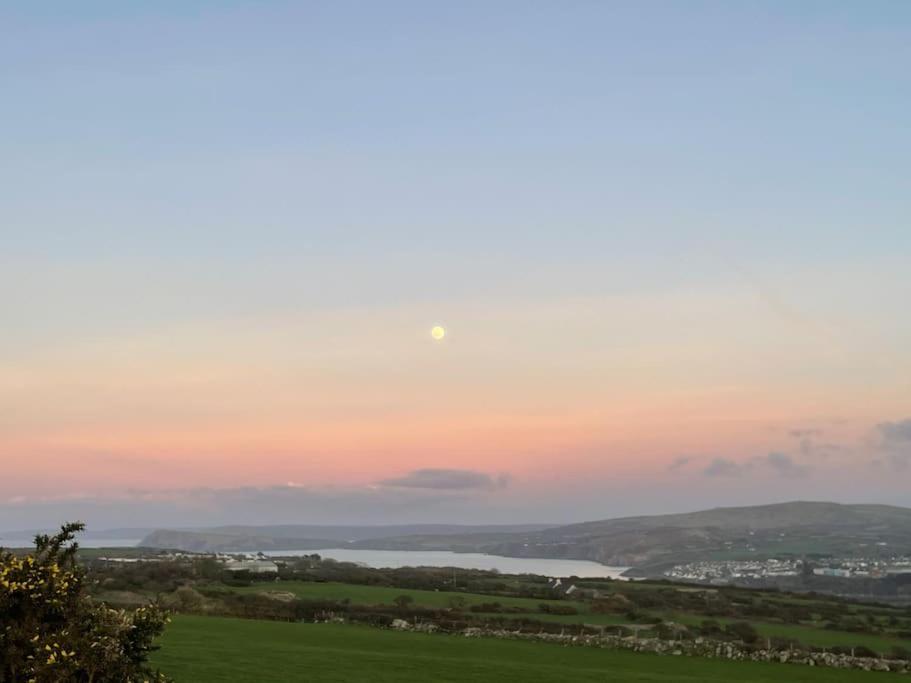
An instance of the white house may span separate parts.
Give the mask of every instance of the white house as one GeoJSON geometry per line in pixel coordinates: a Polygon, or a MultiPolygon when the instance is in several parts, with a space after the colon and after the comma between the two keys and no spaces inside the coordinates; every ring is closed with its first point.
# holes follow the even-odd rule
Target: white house
{"type": "Polygon", "coordinates": [[[270,560],[262,559],[248,559],[238,560],[233,559],[225,561],[225,569],[229,571],[248,571],[252,573],[278,573],[278,567],[276,563],[270,560]]]}

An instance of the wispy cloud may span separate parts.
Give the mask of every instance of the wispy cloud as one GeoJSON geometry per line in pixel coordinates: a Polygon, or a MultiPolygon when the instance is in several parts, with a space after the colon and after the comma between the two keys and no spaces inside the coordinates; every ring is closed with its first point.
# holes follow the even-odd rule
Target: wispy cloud
{"type": "Polygon", "coordinates": [[[437,469],[430,468],[415,470],[402,476],[383,480],[379,482],[379,486],[401,488],[441,490],[471,490],[503,488],[508,485],[509,477],[503,474],[495,477],[483,472],[457,469],[437,469]]]}
{"type": "Polygon", "coordinates": [[[675,472],[673,471],[678,471],[684,468],[692,462],[693,458],[689,456],[681,456],[673,460],[668,467],[668,471],[675,472]]]}
{"type": "Polygon", "coordinates": [[[771,452],[766,455],[753,457],[743,461],[737,461],[727,458],[714,458],[703,470],[704,475],[710,477],[738,477],[750,472],[764,469],[782,477],[790,478],[803,477],[809,475],[811,471],[809,467],[798,462],[790,455],[779,452],[771,452]]]}
{"type": "MultiPolygon", "coordinates": [[[[286,485],[216,489],[200,488],[125,491],[111,495],[46,497],[39,499],[17,496],[0,502],[0,531],[42,527],[53,528],[63,520],[81,519],[87,522],[90,528],[169,526],[181,527],[226,524],[324,523],[329,524],[398,523],[402,522],[463,520],[486,521],[486,501],[479,501],[479,489],[442,489],[405,487],[314,487],[290,482],[286,485]]],[[[501,486],[499,478],[491,477],[487,487],[501,486]]]]}
{"type": "Polygon", "coordinates": [[[803,429],[793,429],[789,431],[789,435],[795,438],[800,439],[805,439],[803,438],[822,436],[822,430],[814,428],[805,428],[803,429]]]}
{"type": "Polygon", "coordinates": [[[755,459],[755,462],[766,465],[783,477],[804,477],[808,475],[810,470],[807,466],[799,464],[790,456],[786,454],[778,452],[772,452],[763,457],[755,459]]]}
{"type": "Polygon", "coordinates": [[[726,458],[714,458],[703,470],[704,475],[711,477],[732,477],[741,475],[749,467],[749,463],[739,463],[726,458]]]}
{"type": "Polygon", "coordinates": [[[875,439],[875,446],[877,457],[872,461],[875,466],[881,466],[885,465],[895,471],[903,472],[911,468],[911,417],[903,420],[882,422],[876,425],[874,429],[875,439]]]}
{"type": "Polygon", "coordinates": [[[911,418],[893,422],[884,422],[877,425],[876,429],[885,443],[892,445],[898,444],[911,446],[911,418]]]}
{"type": "Polygon", "coordinates": [[[824,459],[845,452],[845,447],[839,444],[822,440],[825,434],[824,430],[817,428],[795,428],[788,432],[789,436],[796,440],[800,455],[805,458],[819,458],[824,459]]]}

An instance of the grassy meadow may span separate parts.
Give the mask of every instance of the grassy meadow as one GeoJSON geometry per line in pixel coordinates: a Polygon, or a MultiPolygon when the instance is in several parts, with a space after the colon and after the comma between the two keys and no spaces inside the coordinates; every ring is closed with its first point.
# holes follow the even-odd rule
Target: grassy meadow
{"type": "Polygon", "coordinates": [[[454,599],[464,600],[466,606],[497,602],[503,606],[524,608],[536,610],[541,603],[551,603],[555,605],[568,605],[566,601],[477,594],[454,591],[421,590],[393,587],[351,584],[335,582],[278,581],[233,589],[239,592],[261,592],[274,591],[289,592],[302,599],[343,600],[347,599],[356,604],[373,605],[392,605],[395,598],[402,595],[410,595],[414,600],[414,604],[423,607],[442,608],[449,607],[454,599]]]}
{"type": "MultiPolygon", "coordinates": [[[[413,598],[415,607],[448,608],[454,599],[464,601],[464,606],[498,603],[505,607],[517,607],[532,610],[532,614],[490,614],[506,618],[530,617],[539,620],[566,624],[613,625],[630,623],[623,614],[606,614],[591,612],[591,603],[561,600],[551,600],[465,593],[457,591],[434,591],[329,582],[281,581],[231,589],[243,593],[288,592],[301,599],[348,600],[353,604],[372,605],[392,605],[397,596],[407,595],[413,598]],[[537,611],[541,604],[576,607],[580,614],[546,614],[537,611]]],[[[865,646],[877,652],[888,653],[894,647],[911,648],[911,641],[892,636],[831,630],[809,625],[786,624],[750,619],[751,623],[763,638],[789,638],[808,646],[823,647],[848,646],[865,646]]],[[[691,614],[655,610],[646,612],[647,616],[659,617],[665,620],[690,625],[697,625],[707,617],[691,614]]],[[[721,625],[737,620],[722,618],[715,618],[721,625]]]]}
{"type": "Polygon", "coordinates": [[[178,682],[219,683],[310,681],[345,682],[438,681],[442,682],[473,681],[540,683],[567,680],[583,683],[611,681],[717,683],[735,682],[776,683],[782,681],[831,683],[888,680],[889,674],[809,668],[804,666],[672,657],[590,648],[572,648],[549,644],[394,631],[349,625],[289,623],[200,616],[176,616],[163,637],[153,662],[178,682]]]}

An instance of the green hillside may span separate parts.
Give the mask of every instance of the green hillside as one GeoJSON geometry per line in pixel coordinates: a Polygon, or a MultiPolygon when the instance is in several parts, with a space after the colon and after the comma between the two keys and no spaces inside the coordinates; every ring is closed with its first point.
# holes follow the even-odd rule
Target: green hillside
{"type": "Polygon", "coordinates": [[[911,553],[911,509],[879,505],[846,505],[822,502],[792,502],[772,505],[705,510],[690,513],[609,519],[555,527],[538,531],[490,536],[463,534],[455,536],[411,536],[363,541],[354,547],[402,549],[445,549],[482,552],[507,556],[580,559],[597,561],[608,565],[636,567],[641,574],[654,575],[670,564],[727,557],[761,558],[791,553],[821,553],[843,556],[876,553],[911,553]]]}
{"type": "Polygon", "coordinates": [[[143,539],[143,546],[200,551],[321,549],[336,547],[395,550],[449,550],[459,552],[478,552],[514,557],[579,559],[635,568],[640,575],[656,576],[673,564],[702,560],[773,557],[785,554],[819,553],[840,556],[876,553],[911,554],[911,509],[880,505],[846,505],[822,502],[792,502],[771,505],[715,509],[679,514],[619,518],[552,527],[469,527],[445,526],[382,527],[358,529],[298,526],[276,527],[235,527],[189,531],[157,530],[143,539]],[[352,533],[348,540],[338,540],[341,532],[352,533]]]}
{"type": "MultiPolygon", "coordinates": [[[[392,605],[398,596],[406,595],[412,598],[414,606],[432,608],[448,608],[456,598],[467,608],[479,605],[497,603],[505,608],[524,608],[532,613],[506,614],[481,613],[489,617],[522,618],[526,617],[565,624],[613,625],[630,623],[630,619],[622,614],[612,613],[606,614],[593,611],[591,603],[479,594],[457,591],[438,591],[351,584],[336,582],[279,581],[273,583],[231,588],[233,592],[267,595],[293,594],[297,599],[347,601],[355,605],[392,605]],[[578,610],[578,614],[547,614],[539,611],[542,604],[556,607],[569,606],[578,610]]],[[[821,627],[821,623],[790,624],[752,618],[750,622],[763,638],[788,638],[806,646],[828,647],[845,646],[864,646],[882,654],[888,654],[892,648],[907,648],[911,641],[892,635],[850,632],[821,627]]],[[[671,609],[640,610],[640,618],[654,617],[668,621],[697,626],[708,617],[703,614],[682,612],[671,609]]],[[[618,584],[615,590],[631,596],[631,591],[650,589],[646,584],[618,584]]],[[[845,613],[853,611],[865,618],[870,612],[860,605],[842,607],[845,613]]],[[[715,617],[722,624],[738,621],[733,618],[715,617]]],[[[775,601],[774,594],[753,593],[754,599],[761,595],[775,601]]],[[[667,592],[674,588],[661,587],[657,589],[667,592]]],[[[731,589],[729,593],[736,595],[738,591],[731,589]]]]}
{"type": "Polygon", "coordinates": [[[335,624],[302,624],[209,617],[177,616],[167,630],[153,661],[178,682],[221,683],[309,681],[382,683],[394,681],[485,682],[519,681],[537,683],[571,680],[582,683],[611,681],[717,683],[727,682],[776,683],[782,681],[832,683],[886,680],[889,675],[788,665],[659,656],[601,649],[569,648],[548,644],[410,633],[335,624]]]}

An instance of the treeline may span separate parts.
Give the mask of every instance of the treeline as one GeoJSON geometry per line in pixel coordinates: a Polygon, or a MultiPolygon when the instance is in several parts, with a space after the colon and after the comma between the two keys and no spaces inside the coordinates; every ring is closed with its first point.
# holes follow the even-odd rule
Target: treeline
{"type": "Polygon", "coordinates": [[[439,590],[550,600],[561,597],[549,587],[546,577],[530,575],[505,576],[493,571],[425,567],[415,568],[374,569],[312,556],[278,562],[278,573],[261,573],[226,570],[223,563],[212,557],[203,556],[171,560],[155,560],[123,563],[98,560],[87,561],[88,574],[96,588],[109,591],[171,592],[180,586],[199,581],[210,581],[233,587],[242,587],[283,581],[335,582],[360,585],[434,591],[439,590]]]}
{"type": "MultiPolygon", "coordinates": [[[[599,628],[566,625],[535,619],[536,612],[531,609],[502,605],[496,602],[435,608],[417,606],[407,593],[397,598],[389,605],[365,605],[346,600],[320,600],[295,598],[259,593],[234,592],[215,587],[194,587],[184,586],[168,596],[162,596],[161,604],[171,610],[177,612],[296,622],[341,621],[388,627],[397,619],[406,620],[412,623],[432,624],[435,630],[459,631],[469,627],[497,626],[517,629],[559,633],[569,627],[581,632],[598,633],[599,628]]],[[[549,604],[538,607],[538,613],[551,613],[549,604]]]]}
{"type": "MultiPolygon", "coordinates": [[[[494,570],[485,570],[437,567],[369,568],[354,564],[326,559],[317,560],[312,556],[289,561],[279,569],[279,578],[283,580],[300,580],[336,582],[364,585],[402,588],[416,590],[456,590],[473,593],[540,599],[553,599],[555,594],[548,584],[547,577],[535,575],[503,575],[494,570]]],[[[257,581],[257,576],[250,576],[250,581],[257,581]]]]}
{"type": "Polygon", "coordinates": [[[609,592],[602,591],[591,600],[592,611],[604,613],[623,613],[634,622],[643,611],[682,612],[716,618],[771,621],[793,624],[822,622],[827,628],[860,633],[881,633],[888,630],[900,637],[911,635],[911,607],[901,609],[880,605],[862,605],[818,595],[802,596],[730,588],[706,589],[683,588],[671,585],[638,589],[614,583],[609,592]]]}

